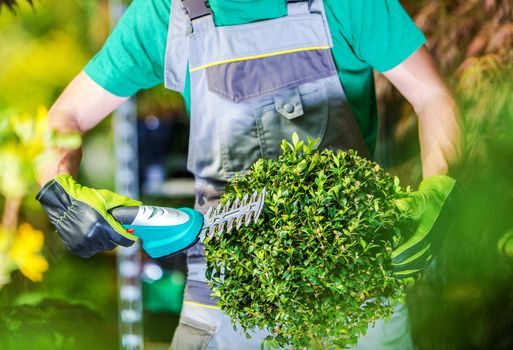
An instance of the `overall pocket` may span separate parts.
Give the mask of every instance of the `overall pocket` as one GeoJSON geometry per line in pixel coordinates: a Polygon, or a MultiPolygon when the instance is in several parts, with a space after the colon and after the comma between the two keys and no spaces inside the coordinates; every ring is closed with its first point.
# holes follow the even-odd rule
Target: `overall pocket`
{"type": "Polygon", "coordinates": [[[322,139],[326,131],[328,116],[328,109],[327,92],[325,83],[321,80],[277,91],[269,96],[245,102],[252,104],[251,113],[242,113],[238,115],[222,117],[219,135],[222,165],[226,178],[232,177],[238,172],[245,173],[259,158],[276,159],[281,153],[281,144],[283,139],[290,141],[293,133],[297,132],[301,139],[309,137],[313,139],[322,139]]]}

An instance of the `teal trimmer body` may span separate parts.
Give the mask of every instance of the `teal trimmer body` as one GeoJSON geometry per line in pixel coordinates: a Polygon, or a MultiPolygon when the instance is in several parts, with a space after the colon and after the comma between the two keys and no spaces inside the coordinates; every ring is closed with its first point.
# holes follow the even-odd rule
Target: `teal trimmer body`
{"type": "Polygon", "coordinates": [[[172,208],[149,206],[117,207],[110,212],[117,221],[121,223],[128,232],[142,239],[142,248],[153,258],[160,258],[180,252],[190,247],[207,235],[221,234],[240,228],[243,224],[246,226],[257,221],[263,207],[266,192],[265,187],[260,194],[254,192],[252,196],[245,195],[242,200],[236,199],[233,204],[229,202],[214,209],[210,208],[205,215],[191,208],[172,208]]]}
{"type": "Polygon", "coordinates": [[[121,207],[113,209],[111,213],[117,221],[121,223],[128,232],[136,236],[142,240],[143,249],[153,258],[159,258],[179,252],[193,245],[198,241],[203,225],[204,219],[202,214],[194,209],[186,208],[181,208],[177,209],[152,206],[134,206],[132,207],[121,207]]]}

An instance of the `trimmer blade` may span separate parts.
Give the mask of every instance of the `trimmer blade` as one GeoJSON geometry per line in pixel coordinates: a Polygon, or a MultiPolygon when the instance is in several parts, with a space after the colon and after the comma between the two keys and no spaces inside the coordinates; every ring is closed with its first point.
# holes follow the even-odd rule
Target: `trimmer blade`
{"type": "Polygon", "coordinates": [[[229,233],[234,229],[239,229],[243,223],[246,227],[253,223],[257,222],[264,206],[264,204],[266,193],[266,189],[264,188],[260,194],[256,190],[249,198],[248,194],[245,194],[242,199],[236,198],[232,205],[229,200],[224,206],[219,205],[214,209],[210,207],[204,216],[204,225],[202,231],[202,236],[207,234],[210,238],[215,234],[229,233]]]}

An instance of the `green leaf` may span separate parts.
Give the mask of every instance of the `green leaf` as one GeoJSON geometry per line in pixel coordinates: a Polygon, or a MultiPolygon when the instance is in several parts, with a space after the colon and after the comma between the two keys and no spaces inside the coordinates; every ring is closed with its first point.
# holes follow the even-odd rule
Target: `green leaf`
{"type": "Polygon", "coordinates": [[[296,147],[299,143],[300,142],[298,134],[295,131],[292,135],[292,143],[295,149],[296,149],[296,147]]]}

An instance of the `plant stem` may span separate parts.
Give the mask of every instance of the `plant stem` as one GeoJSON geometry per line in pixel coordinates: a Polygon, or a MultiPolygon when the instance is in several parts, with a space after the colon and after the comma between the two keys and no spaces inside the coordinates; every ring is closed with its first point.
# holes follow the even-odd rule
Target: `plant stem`
{"type": "Polygon", "coordinates": [[[314,336],[311,330],[309,330],[307,334],[308,334],[308,338],[310,339],[310,345],[313,350],[322,350],[327,348],[323,345],[323,343],[318,338],[314,336]]]}
{"type": "Polygon", "coordinates": [[[21,197],[6,197],[4,204],[4,209],[2,217],[2,226],[5,230],[14,232],[17,228],[18,222],[18,216],[21,204],[21,197]]]}

